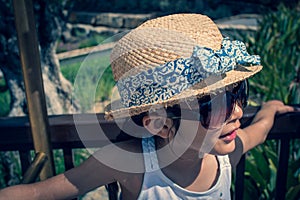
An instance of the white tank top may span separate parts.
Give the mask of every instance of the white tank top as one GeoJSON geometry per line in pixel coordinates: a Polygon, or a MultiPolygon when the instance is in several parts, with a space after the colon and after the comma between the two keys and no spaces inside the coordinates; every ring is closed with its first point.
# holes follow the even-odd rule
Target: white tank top
{"type": "Polygon", "coordinates": [[[228,155],[224,156],[217,156],[219,163],[220,174],[216,183],[213,187],[208,190],[204,192],[197,192],[189,191],[176,184],[163,174],[159,167],[156,152],[154,137],[142,139],[143,153],[146,172],[145,171],[142,188],[140,194],[138,198],[140,200],[182,200],[211,199],[215,200],[219,199],[230,200],[231,172],[231,166],[228,155]]]}

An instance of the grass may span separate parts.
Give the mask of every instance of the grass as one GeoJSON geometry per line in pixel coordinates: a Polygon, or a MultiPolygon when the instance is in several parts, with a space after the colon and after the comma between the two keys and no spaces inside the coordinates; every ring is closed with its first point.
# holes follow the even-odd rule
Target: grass
{"type": "Polygon", "coordinates": [[[107,34],[92,34],[92,35],[86,38],[86,37],[79,39],[77,39],[72,42],[65,43],[61,40],[58,41],[58,43],[56,51],[58,53],[60,53],[82,48],[96,46],[98,45],[106,39],[106,38],[110,36],[107,34]]]}
{"type": "Polygon", "coordinates": [[[93,105],[96,102],[102,101],[110,99],[111,94],[111,90],[115,83],[113,79],[112,72],[109,63],[109,52],[106,52],[100,55],[98,54],[88,55],[82,62],[70,63],[65,63],[61,65],[61,71],[65,78],[69,80],[73,84],[75,97],[79,100],[83,112],[89,110],[93,105]]]}

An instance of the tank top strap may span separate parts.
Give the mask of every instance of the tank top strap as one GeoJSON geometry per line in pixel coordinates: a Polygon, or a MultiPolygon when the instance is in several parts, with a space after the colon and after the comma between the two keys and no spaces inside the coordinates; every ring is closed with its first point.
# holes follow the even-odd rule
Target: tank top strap
{"type": "Polygon", "coordinates": [[[158,160],[156,152],[155,142],[154,137],[150,137],[148,138],[143,138],[142,141],[143,152],[145,168],[146,172],[150,172],[155,171],[161,168],[159,168],[158,160]]]}
{"type": "Polygon", "coordinates": [[[222,156],[217,156],[217,158],[219,162],[220,168],[224,168],[231,167],[230,160],[228,155],[224,155],[222,156]]]}

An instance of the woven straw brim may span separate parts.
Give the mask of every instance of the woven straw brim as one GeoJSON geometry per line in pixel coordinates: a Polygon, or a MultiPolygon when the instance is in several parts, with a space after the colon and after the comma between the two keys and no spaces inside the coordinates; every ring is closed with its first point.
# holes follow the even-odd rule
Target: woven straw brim
{"type": "Polygon", "coordinates": [[[148,111],[154,106],[160,105],[164,107],[172,106],[181,102],[185,101],[189,101],[189,99],[193,99],[197,98],[198,99],[215,91],[222,89],[222,90],[227,86],[232,84],[246,79],[250,77],[259,72],[263,67],[259,65],[257,66],[246,67],[244,66],[239,66],[234,70],[228,72],[219,77],[212,77],[200,82],[200,83],[195,85],[179,94],[174,96],[169,99],[165,101],[145,105],[129,107],[129,108],[122,107],[122,103],[118,100],[113,101],[107,108],[105,112],[105,117],[107,120],[111,120],[120,118],[124,118],[140,114],[148,111]]]}

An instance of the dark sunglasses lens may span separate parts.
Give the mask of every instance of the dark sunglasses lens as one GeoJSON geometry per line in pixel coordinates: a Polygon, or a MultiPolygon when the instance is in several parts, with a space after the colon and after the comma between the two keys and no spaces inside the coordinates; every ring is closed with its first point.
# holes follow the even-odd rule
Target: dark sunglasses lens
{"type": "Polygon", "coordinates": [[[243,81],[240,85],[238,90],[237,93],[236,97],[236,101],[241,108],[245,108],[247,106],[248,102],[248,88],[247,81],[243,81]]]}
{"type": "Polygon", "coordinates": [[[205,105],[200,107],[200,121],[202,125],[204,128],[208,128],[210,123],[211,115],[211,104],[210,102],[205,105]]]}
{"type": "Polygon", "coordinates": [[[233,111],[235,107],[235,101],[236,101],[234,97],[234,96],[229,93],[226,92],[226,96],[227,102],[226,100],[227,105],[226,106],[226,116],[225,121],[229,119],[232,114],[233,111]]]}
{"type": "Polygon", "coordinates": [[[210,128],[208,127],[216,128],[220,127],[222,124],[230,118],[235,108],[235,105],[238,104],[242,109],[247,105],[248,91],[247,82],[243,81],[236,87],[231,90],[231,92],[227,91],[212,98],[208,95],[202,98],[195,102],[190,102],[185,106],[181,109],[181,118],[189,120],[199,120],[204,128],[210,128]],[[200,109],[198,111],[197,107],[200,109]]]}
{"type": "Polygon", "coordinates": [[[223,94],[223,98],[216,98],[204,103],[199,101],[200,107],[200,120],[203,126],[203,127],[208,128],[209,126],[213,127],[217,127],[225,121],[227,121],[231,116],[235,108],[236,103],[237,104],[242,108],[246,107],[247,105],[248,94],[247,91],[247,82],[243,80],[238,86],[234,88],[232,92],[227,92],[223,94]],[[212,104],[217,111],[217,112],[212,114],[212,104]],[[220,99],[223,101],[221,102],[220,103],[220,99]],[[226,106],[226,111],[225,108],[225,104],[226,106]]]}
{"type": "Polygon", "coordinates": [[[225,92],[215,97],[210,101],[205,103],[200,104],[200,120],[202,124],[202,126],[206,128],[210,127],[214,127],[215,128],[220,126],[225,120],[227,114],[227,110],[225,109],[226,101],[227,101],[225,92]]]}
{"type": "Polygon", "coordinates": [[[243,109],[244,108],[247,106],[248,94],[247,83],[246,81],[242,81],[232,92],[227,92],[226,97],[227,95],[227,106],[226,119],[225,121],[229,119],[234,111],[236,105],[237,103],[239,107],[243,109]]]}

